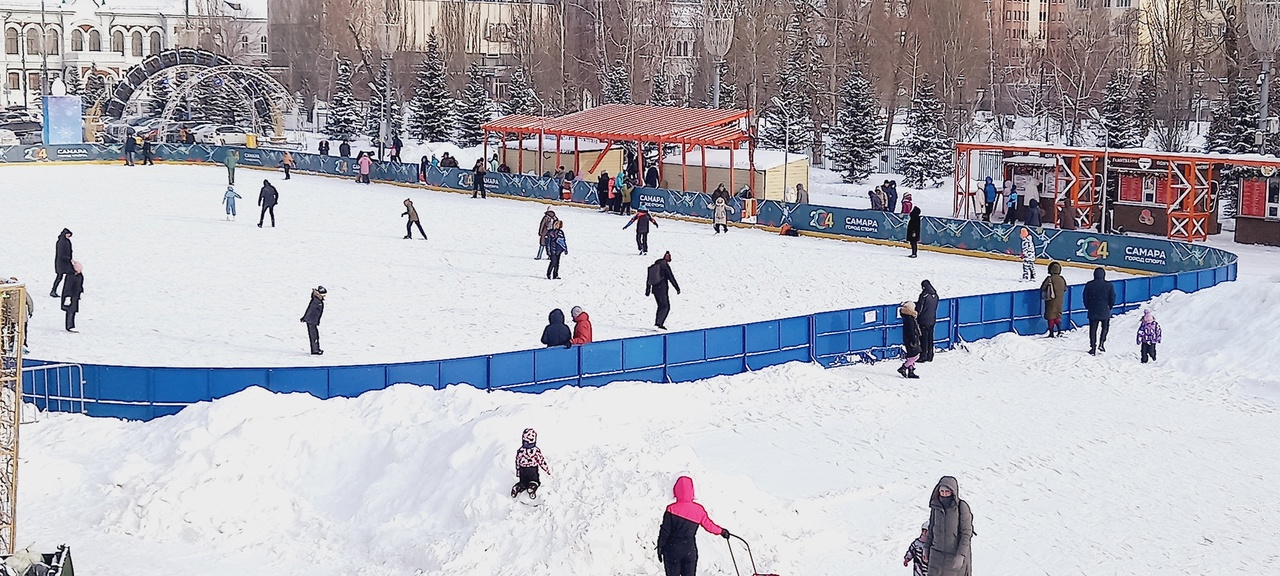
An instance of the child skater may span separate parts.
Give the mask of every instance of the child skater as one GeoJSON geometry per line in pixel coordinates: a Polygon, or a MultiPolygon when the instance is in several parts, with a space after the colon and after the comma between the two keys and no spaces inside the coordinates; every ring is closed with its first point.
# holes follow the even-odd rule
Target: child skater
{"type": "Polygon", "coordinates": [[[1156,345],[1160,343],[1162,338],[1162,333],[1161,328],[1148,308],[1143,314],[1140,325],[1137,332],[1137,342],[1141,347],[1141,363],[1147,363],[1149,358],[1152,362],[1156,360],[1156,345]]]}
{"type": "Polygon", "coordinates": [[[226,220],[232,220],[236,215],[236,199],[241,198],[232,185],[228,185],[224,197],[224,203],[226,210],[226,220]]]}
{"type": "Polygon", "coordinates": [[[1025,228],[1020,229],[1021,241],[1022,281],[1035,281],[1035,271],[1036,253],[1033,240],[1032,241],[1029,231],[1025,228]]]}
{"type": "Polygon", "coordinates": [[[926,543],[928,535],[929,522],[925,522],[922,526],[920,535],[917,539],[913,540],[904,556],[903,565],[905,567],[913,564],[913,576],[926,576],[928,572],[928,563],[926,559],[926,543]]]}
{"type": "Polygon", "coordinates": [[[734,208],[726,204],[724,198],[717,197],[714,204],[707,207],[713,211],[713,228],[718,235],[722,230],[727,233],[728,228],[727,224],[728,218],[728,213],[735,212],[734,208]]]}
{"type": "Polygon", "coordinates": [[[514,499],[522,491],[528,491],[530,498],[536,498],[536,491],[540,484],[539,467],[549,475],[549,469],[540,449],[536,446],[537,434],[533,428],[526,428],[522,435],[522,445],[516,452],[516,468],[519,480],[512,488],[511,495],[514,499]]]}

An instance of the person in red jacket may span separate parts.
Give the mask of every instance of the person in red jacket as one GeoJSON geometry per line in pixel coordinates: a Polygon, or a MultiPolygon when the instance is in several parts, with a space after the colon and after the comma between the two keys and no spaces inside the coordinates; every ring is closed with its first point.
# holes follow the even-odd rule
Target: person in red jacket
{"type": "Polygon", "coordinates": [[[579,345],[593,342],[593,336],[592,325],[588,314],[579,306],[574,306],[571,310],[571,318],[575,323],[571,344],[579,345]]]}
{"type": "Polygon", "coordinates": [[[686,476],[680,476],[672,489],[676,501],[666,508],[658,537],[657,548],[659,561],[663,563],[666,576],[695,576],[697,560],[696,532],[699,526],[711,533],[728,539],[730,535],[729,531],[715,524],[709,517],[703,506],[694,501],[694,489],[692,479],[686,476]]]}

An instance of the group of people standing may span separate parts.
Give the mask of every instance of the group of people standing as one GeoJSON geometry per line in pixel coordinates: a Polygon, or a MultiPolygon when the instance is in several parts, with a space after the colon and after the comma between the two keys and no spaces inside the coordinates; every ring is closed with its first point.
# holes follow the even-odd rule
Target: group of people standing
{"type": "MultiPolygon", "coordinates": [[[[868,192],[872,210],[892,212],[897,212],[899,194],[896,180],[886,180],[880,185],[868,192]]],[[[912,211],[911,195],[908,193],[903,196],[902,213],[908,214],[912,211]]]]}

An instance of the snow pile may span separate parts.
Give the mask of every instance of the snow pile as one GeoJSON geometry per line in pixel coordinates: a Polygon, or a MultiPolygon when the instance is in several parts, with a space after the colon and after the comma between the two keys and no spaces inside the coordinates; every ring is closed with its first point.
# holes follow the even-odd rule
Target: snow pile
{"type": "Polygon", "coordinates": [[[920,207],[924,216],[951,217],[954,211],[954,190],[952,178],[947,178],[941,186],[935,188],[915,189],[904,185],[904,178],[901,174],[885,173],[872,173],[861,184],[849,184],[842,181],[843,173],[824,169],[815,166],[810,168],[811,191],[810,196],[813,204],[867,210],[872,209],[868,192],[879,186],[886,180],[896,180],[898,184],[898,203],[896,207],[900,213],[903,194],[908,193],[912,194],[914,205],[920,207]]]}
{"type": "MultiPolygon", "coordinates": [[[[1254,280],[1221,286],[1195,295],[1171,294],[1152,303],[1166,335],[1156,364],[1140,365],[1134,340],[1136,313],[1116,320],[1107,354],[1089,358],[1085,330],[1055,340],[1007,335],[944,355],[920,367],[921,381],[898,379],[893,362],[826,370],[805,363],[680,385],[617,384],[597,389],[567,389],[536,396],[480,392],[460,385],[441,392],[406,386],[331,401],[252,390],[145,424],[55,414],[24,428],[19,542],[72,542],[82,571],[106,576],[189,572],[194,560],[205,574],[234,574],[250,562],[255,573],[315,574],[659,575],[653,544],[673,478],[690,472],[713,519],[753,543],[761,569],[791,575],[890,574],[927,514],[928,491],[941,474],[955,474],[975,514],[974,557],[984,574],[1018,576],[1043,567],[1053,574],[1226,574],[1275,572],[1280,522],[1268,506],[1280,460],[1266,457],[1280,428],[1277,403],[1231,392],[1246,380],[1275,389],[1280,359],[1269,350],[1280,314],[1278,285],[1254,280]],[[508,496],[520,430],[535,426],[551,467],[539,509],[516,504],[508,496]]],[[[700,535],[702,574],[732,573],[723,540],[700,535]]]]}

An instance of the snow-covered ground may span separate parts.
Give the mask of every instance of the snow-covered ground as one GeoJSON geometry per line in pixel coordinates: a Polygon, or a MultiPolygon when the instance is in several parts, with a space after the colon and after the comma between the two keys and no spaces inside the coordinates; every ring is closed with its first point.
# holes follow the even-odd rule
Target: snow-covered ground
{"type": "MultiPolygon", "coordinates": [[[[536,396],[453,387],[442,392],[402,385],[353,399],[321,400],[254,389],[145,424],[54,414],[23,428],[19,543],[72,543],[80,570],[102,576],[275,574],[340,575],[660,575],[652,544],[675,477],[689,473],[714,520],[753,543],[760,569],[785,575],[906,574],[901,556],[927,515],[928,492],[940,475],[955,475],[975,514],[974,562],[980,574],[1270,574],[1280,570],[1280,521],[1270,507],[1280,460],[1271,456],[1280,427],[1280,357],[1272,353],[1280,299],[1275,251],[1248,249],[1241,280],[1192,295],[1168,294],[1151,304],[1165,331],[1158,362],[1142,366],[1133,340],[1137,314],[1116,319],[1107,354],[1089,358],[1084,330],[1058,340],[1007,335],[940,355],[913,382],[897,378],[892,362],[827,370],[801,363],[689,384],[614,384],[600,389],[564,389],[536,396]],[[551,467],[538,508],[515,504],[507,495],[520,430],[535,426],[551,467]]],[[[699,536],[701,574],[733,573],[723,540],[699,536]]]]}
{"type": "Polygon", "coordinates": [[[810,170],[810,199],[812,204],[868,210],[872,207],[867,193],[887,180],[897,180],[899,194],[896,208],[899,213],[904,193],[911,193],[914,205],[920,207],[923,215],[938,217],[951,217],[954,211],[953,207],[954,195],[953,178],[949,177],[939,187],[920,189],[909,188],[903,184],[904,177],[898,174],[884,173],[873,173],[866,178],[863,183],[849,184],[842,181],[843,173],[812,166],[810,170]]]}
{"type": "MultiPolygon", "coordinates": [[[[1025,288],[1016,262],[928,253],[913,261],[899,248],[849,244],[814,238],[785,238],[762,231],[736,229],[716,237],[707,225],[664,219],[650,235],[650,256],[636,255],[633,230],[621,230],[626,219],[585,208],[556,207],[569,240],[559,282],[544,279],[546,260],[535,261],[537,225],[546,206],[533,202],[501,199],[473,200],[469,196],[387,185],[362,186],[344,179],[299,175],[285,182],[276,173],[239,169],[240,217],[228,223],[221,205],[226,170],[210,166],[5,166],[0,198],[8,217],[0,232],[0,273],[28,281],[37,302],[30,335],[31,358],[91,363],[186,366],[323,365],[437,359],[536,347],[550,309],[580,305],[591,313],[597,340],[652,333],[654,302],[643,294],[645,267],[669,249],[683,294],[673,295],[672,330],[716,326],[914,299],[921,279],[929,278],[945,297],[1025,288]],[[56,237],[63,226],[72,230],[76,258],[85,264],[85,292],[77,322],[80,334],[65,333],[56,300],[48,297],[56,237]],[[330,290],[321,329],[323,357],[308,356],[301,316],[316,284],[330,290]],[[270,178],[281,192],[276,228],[257,229],[255,200],[263,177],[270,178]],[[430,240],[404,240],[403,198],[413,198],[430,240]]],[[[1070,282],[1085,281],[1088,270],[1067,268],[1070,282]]]]}

